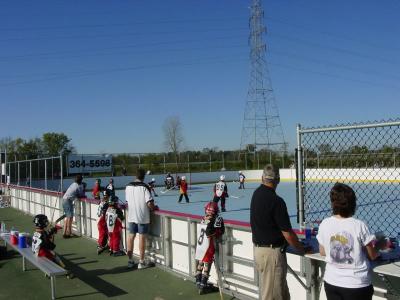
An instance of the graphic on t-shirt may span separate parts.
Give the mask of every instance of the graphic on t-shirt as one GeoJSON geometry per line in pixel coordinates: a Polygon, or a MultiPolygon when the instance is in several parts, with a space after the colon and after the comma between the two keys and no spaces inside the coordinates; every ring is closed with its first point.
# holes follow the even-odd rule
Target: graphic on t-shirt
{"type": "Polygon", "coordinates": [[[337,264],[344,265],[350,265],[354,263],[353,253],[354,247],[354,239],[351,234],[345,231],[340,232],[330,237],[330,257],[332,258],[332,262],[337,264]]]}

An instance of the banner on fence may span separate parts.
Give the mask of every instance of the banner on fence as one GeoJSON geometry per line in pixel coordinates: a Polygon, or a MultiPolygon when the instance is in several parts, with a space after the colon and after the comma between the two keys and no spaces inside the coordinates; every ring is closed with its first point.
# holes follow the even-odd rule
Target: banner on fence
{"type": "Polygon", "coordinates": [[[83,173],[107,172],[111,172],[112,168],[112,155],[73,155],[68,155],[68,174],[83,173]]]}

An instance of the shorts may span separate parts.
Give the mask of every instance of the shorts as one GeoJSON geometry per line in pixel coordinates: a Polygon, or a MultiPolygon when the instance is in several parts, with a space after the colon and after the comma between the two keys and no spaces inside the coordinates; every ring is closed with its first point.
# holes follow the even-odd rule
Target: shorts
{"type": "Polygon", "coordinates": [[[64,200],[63,202],[63,206],[64,214],[65,214],[67,218],[72,218],[74,215],[74,206],[72,202],[73,201],[68,200],[64,200]]]}
{"type": "Polygon", "coordinates": [[[135,234],[137,233],[142,234],[147,234],[149,230],[149,224],[138,224],[133,222],[129,222],[129,233],[131,234],[135,234]]]}

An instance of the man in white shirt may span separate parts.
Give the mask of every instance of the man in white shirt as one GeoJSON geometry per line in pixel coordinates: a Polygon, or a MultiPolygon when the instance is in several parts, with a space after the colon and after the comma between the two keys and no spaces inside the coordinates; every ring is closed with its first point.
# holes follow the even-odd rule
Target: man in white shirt
{"type": "Polygon", "coordinates": [[[149,231],[150,217],[150,211],[158,209],[158,207],[154,205],[154,201],[151,195],[148,185],[143,182],[145,177],[145,169],[138,168],[135,180],[127,185],[125,189],[125,194],[128,205],[128,212],[127,217],[129,229],[129,233],[127,241],[127,249],[129,261],[128,262],[128,268],[134,268],[134,263],[132,257],[134,245],[134,240],[138,232],[139,234],[139,246],[140,258],[138,266],[138,269],[143,269],[148,265],[144,260],[146,240],[146,235],[149,231]]]}

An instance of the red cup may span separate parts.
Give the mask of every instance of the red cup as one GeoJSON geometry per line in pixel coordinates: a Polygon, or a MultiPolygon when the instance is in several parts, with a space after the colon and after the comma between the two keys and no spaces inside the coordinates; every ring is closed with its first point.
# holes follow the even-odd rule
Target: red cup
{"type": "Polygon", "coordinates": [[[10,236],[10,241],[12,245],[17,245],[18,243],[18,232],[16,232],[10,236]]]}

